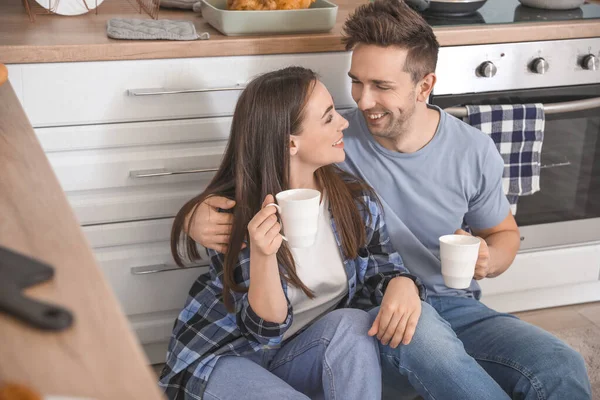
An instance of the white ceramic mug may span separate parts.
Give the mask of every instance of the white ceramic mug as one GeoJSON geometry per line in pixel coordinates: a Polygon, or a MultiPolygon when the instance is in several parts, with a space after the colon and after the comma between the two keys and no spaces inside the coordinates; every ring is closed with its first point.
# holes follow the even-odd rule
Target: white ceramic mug
{"type": "Polygon", "coordinates": [[[319,191],[311,189],[291,189],[275,194],[278,204],[270,203],[266,205],[276,207],[279,213],[281,219],[282,229],[285,235],[282,235],[283,239],[287,241],[291,247],[298,248],[308,247],[313,245],[315,241],[317,232],[319,211],[319,207],[321,196],[319,191]]]}
{"type": "Polygon", "coordinates": [[[480,241],[477,237],[452,234],[439,237],[440,249],[440,257],[444,282],[447,287],[458,289],[464,289],[469,287],[474,276],[475,268],[479,253],[480,241]]]}

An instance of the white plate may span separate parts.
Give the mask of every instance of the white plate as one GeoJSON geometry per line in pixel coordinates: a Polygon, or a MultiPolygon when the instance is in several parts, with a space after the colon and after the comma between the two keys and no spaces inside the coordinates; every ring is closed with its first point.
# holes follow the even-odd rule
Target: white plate
{"type": "Polygon", "coordinates": [[[77,15],[81,15],[86,13],[94,9],[101,4],[105,0],[36,0],[37,3],[46,9],[50,9],[52,6],[52,11],[57,14],[70,16],[77,15]]]}

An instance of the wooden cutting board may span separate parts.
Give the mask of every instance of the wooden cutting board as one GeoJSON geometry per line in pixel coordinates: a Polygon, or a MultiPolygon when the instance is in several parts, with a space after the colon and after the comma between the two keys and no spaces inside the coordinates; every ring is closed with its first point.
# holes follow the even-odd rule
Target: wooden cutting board
{"type": "Polygon", "coordinates": [[[64,307],[73,313],[73,326],[58,332],[43,331],[4,313],[0,313],[0,386],[13,382],[26,386],[44,395],[83,397],[96,400],[135,399],[153,400],[162,398],[156,379],[112,291],[97,264],[61,187],[9,82],[6,82],[6,69],[2,66],[0,71],[3,82],[0,86],[0,232],[0,246],[37,259],[54,267],[55,275],[50,281],[36,285],[26,290],[25,294],[31,298],[64,307]]]}

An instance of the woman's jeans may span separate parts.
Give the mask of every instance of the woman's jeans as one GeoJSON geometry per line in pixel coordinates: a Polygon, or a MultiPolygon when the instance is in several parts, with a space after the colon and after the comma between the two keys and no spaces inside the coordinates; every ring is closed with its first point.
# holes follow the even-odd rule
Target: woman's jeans
{"type": "MultiPolygon", "coordinates": [[[[480,399],[571,400],[591,400],[591,389],[583,358],[574,350],[551,334],[511,315],[496,312],[475,299],[455,297],[429,297],[428,303],[422,303],[422,313],[413,339],[409,345],[400,345],[395,349],[380,344],[385,400],[411,399],[419,394],[426,399],[444,399],[453,400],[480,399]]],[[[379,309],[370,311],[373,321],[379,309]]]]}
{"type": "Polygon", "coordinates": [[[354,309],[341,309],[330,312],[278,349],[269,349],[246,357],[228,356],[220,358],[209,378],[204,396],[206,400],[277,399],[302,399],[377,400],[381,398],[381,373],[378,344],[376,338],[366,335],[372,323],[369,314],[365,311],[354,309]]]}

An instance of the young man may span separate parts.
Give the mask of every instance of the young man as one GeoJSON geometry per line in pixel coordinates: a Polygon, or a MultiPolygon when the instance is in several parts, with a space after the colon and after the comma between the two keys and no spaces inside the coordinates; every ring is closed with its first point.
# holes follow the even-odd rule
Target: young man
{"type": "MultiPolygon", "coordinates": [[[[352,95],[359,107],[345,115],[351,125],[345,132],[344,140],[347,157],[343,167],[366,180],[380,196],[392,242],[410,271],[424,282],[428,292],[416,329],[408,329],[406,319],[397,317],[399,305],[384,305],[371,311],[374,321],[370,333],[379,337],[385,385],[404,393],[412,387],[423,397],[429,399],[591,399],[591,389],[582,357],[554,336],[515,317],[493,311],[478,301],[482,293],[475,280],[467,290],[450,289],[444,285],[439,258],[439,236],[454,232],[466,234],[461,228],[465,223],[482,242],[474,276],[476,280],[499,276],[511,265],[519,246],[519,233],[501,186],[503,162],[490,138],[426,102],[436,80],[434,74],[439,46],[431,28],[424,20],[401,1],[377,1],[361,6],[349,17],[344,26],[346,49],[354,51],[349,75],[352,80],[352,95]]],[[[194,217],[190,236],[205,246],[226,252],[229,216],[214,212],[215,208],[232,208],[224,199],[214,198],[202,205],[194,217]]]]}

